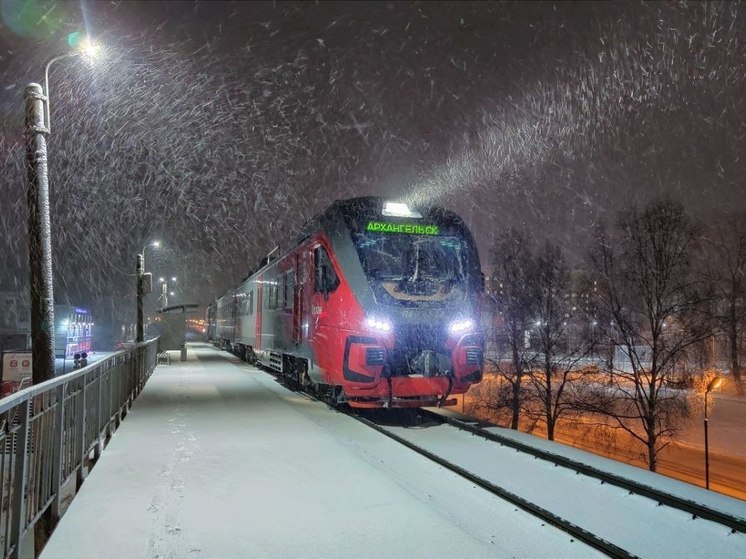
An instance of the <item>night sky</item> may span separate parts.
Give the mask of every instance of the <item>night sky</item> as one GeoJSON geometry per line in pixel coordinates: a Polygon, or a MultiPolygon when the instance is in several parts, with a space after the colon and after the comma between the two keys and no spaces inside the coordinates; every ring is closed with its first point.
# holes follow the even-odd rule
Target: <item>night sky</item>
{"type": "Polygon", "coordinates": [[[611,221],[622,206],[667,194],[707,221],[745,207],[746,145],[746,8],[743,3],[620,3],[214,2],[33,2],[0,0],[2,23],[0,30],[0,157],[2,189],[0,290],[27,290],[26,190],[22,128],[23,89],[28,82],[42,82],[45,62],[67,51],[67,34],[84,28],[106,47],[94,64],[78,59],[62,61],[51,70],[52,134],[49,139],[55,291],[59,303],[132,305],[135,254],[156,238],[165,248],[147,250],[146,267],[155,274],[184,277],[180,297],[203,304],[239,280],[275,245],[290,243],[305,221],[336,198],[375,194],[440,204],[459,212],[473,229],[485,263],[494,231],[508,224],[560,243],[575,262],[582,259],[592,226],[611,221]]]}

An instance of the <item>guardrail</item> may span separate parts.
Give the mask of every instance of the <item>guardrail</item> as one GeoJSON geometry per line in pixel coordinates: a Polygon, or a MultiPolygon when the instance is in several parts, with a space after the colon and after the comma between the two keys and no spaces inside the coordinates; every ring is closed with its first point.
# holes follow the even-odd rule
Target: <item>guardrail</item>
{"type": "Polygon", "coordinates": [[[76,494],[87,473],[99,457],[104,447],[151,375],[156,365],[157,339],[117,353],[106,359],[49,381],[28,388],[0,400],[0,473],[2,484],[0,489],[0,557],[13,559],[37,555],[63,512],[63,493],[76,494]]]}

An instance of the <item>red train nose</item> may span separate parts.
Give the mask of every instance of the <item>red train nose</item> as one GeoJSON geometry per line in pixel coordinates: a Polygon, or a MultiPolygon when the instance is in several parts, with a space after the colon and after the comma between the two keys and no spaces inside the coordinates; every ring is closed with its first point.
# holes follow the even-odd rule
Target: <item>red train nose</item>
{"type": "Polygon", "coordinates": [[[343,375],[346,380],[353,383],[374,383],[380,380],[386,358],[386,349],[375,338],[359,336],[349,336],[346,343],[343,364],[343,375]]]}

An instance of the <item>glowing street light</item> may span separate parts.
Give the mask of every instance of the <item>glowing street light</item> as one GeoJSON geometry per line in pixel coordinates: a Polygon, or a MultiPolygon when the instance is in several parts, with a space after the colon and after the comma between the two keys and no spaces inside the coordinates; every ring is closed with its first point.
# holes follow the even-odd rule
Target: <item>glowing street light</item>
{"type": "Polygon", "coordinates": [[[55,62],[68,58],[72,58],[80,56],[92,61],[99,57],[101,51],[101,47],[86,36],[85,37],[79,32],[68,35],[68,43],[76,50],[53,58],[46,64],[45,71],[44,94],[46,98],[45,109],[46,120],[45,125],[47,134],[51,133],[50,114],[50,103],[49,72],[50,66],[55,62]]]}
{"type": "Polygon", "coordinates": [[[146,248],[151,247],[157,248],[160,247],[160,241],[156,240],[144,246],[140,254],[142,255],[143,263],[143,271],[145,267],[145,254],[146,248]]]}
{"type": "Polygon", "coordinates": [[[708,396],[711,391],[717,388],[722,384],[723,378],[716,375],[709,383],[706,388],[705,394],[704,421],[704,435],[705,447],[706,487],[709,491],[709,460],[708,437],[708,396]]]}
{"type": "Polygon", "coordinates": [[[77,41],[76,51],[52,58],[45,66],[44,89],[37,83],[29,83],[25,90],[25,134],[28,188],[27,198],[28,213],[29,273],[31,312],[32,359],[32,378],[34,385],[55,377],[54,300],[52,261],[47,145],[46,135],[50,135],[50,122],[49,69],[54,62],[90,53],[97,50],[90,41],[77,41]]]}
{"type": "MultiPolygon", "coordinates": [[[[168,304],[168,296],[175,296],[175,291],[169,290],[168,283],[164,278],[160,278],[160,282],[162,285],[162,293],[160,298],[162,301],[162,306],[167,308],[168,304]]],[[[176,277],[172,277],[171,279],[173,283],[176,281],[176,277]]]]}
{"type": "Polygon", "coordinates": [[[143,298],[146,293],[150,293],[151,289],[150,274],[145,274],[145,252],[147,248],[151,246],[156,248],[160,246],[160,241],[156,240],[144,246],[141,253],[137,255],[136,274],[136,299],[137,309],[136,332],[136,342],[140,343],[144,341],[143,308],[143,298]]]}

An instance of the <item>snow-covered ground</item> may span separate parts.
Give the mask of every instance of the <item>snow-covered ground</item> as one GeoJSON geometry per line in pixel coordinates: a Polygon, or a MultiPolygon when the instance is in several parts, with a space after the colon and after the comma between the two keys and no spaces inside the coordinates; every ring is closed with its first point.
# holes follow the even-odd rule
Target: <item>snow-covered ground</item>
{"type": "MultiPolygon", "coordinates": [[[[525,453],[465,433],[447,424],[420,430],[391,428],[397,435],[467,469],[471,472],[558,515],[639,557],[673,558],[714,556],[721,558],[741,559],[746,556],[746,533],[731,534],[730,529],[710,521],[692,518],[690,513],[659,505],[657,501],[631,494],[625,489],[609,485],[525,453]]],[[[545,450],[661,490],[746,519],[746,502],[715,493],[647,471],[623,464],[576,449],[505,429],[496,429],[501,434],[531,446],[540,446],[545,450]]]]}
{"type": "Polygon", "coordinates": [[[42,559],[147,558],[345,557],[598,557],[598,552],[448,472],[350,418],[284,389],[271,376],[205,346],[190,350],[190,361],[158,367],[63,518],[42,554],[42,559]]]}

